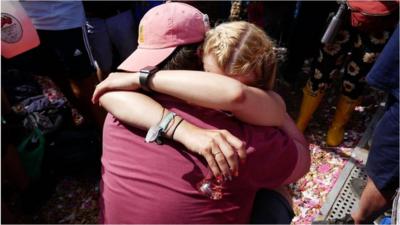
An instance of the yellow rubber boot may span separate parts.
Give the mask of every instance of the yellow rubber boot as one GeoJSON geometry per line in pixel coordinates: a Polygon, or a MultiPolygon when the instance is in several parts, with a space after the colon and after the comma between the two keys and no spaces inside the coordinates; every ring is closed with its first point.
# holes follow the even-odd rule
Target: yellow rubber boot
{"type": "Polygon", "coordinates": [[[330,127],[327,134],[327,145],[335,147],[342,143],[344,136],[344,128],[347,123],[349,120],[353,111],[354,111],[355,107],[361,103],[361,98],[354,100],[346,96],[342,95],[341,95],[338,102],[334,118],[330,127]]]}
{"type": "Polygon", "coordinates": [[[303,97],[300,109],[299,115],[296,122],[296,125],[302,133],[303,133],[311,119],[314,112],[315,112],[319,105],[325,93],[322,91],[313,92],[309,86],[310,85],[306,85],[303,89],[303,97]]]}

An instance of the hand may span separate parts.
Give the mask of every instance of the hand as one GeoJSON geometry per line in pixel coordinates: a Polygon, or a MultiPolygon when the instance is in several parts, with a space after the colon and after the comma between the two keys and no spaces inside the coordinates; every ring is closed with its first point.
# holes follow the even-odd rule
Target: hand
{"type": "Polygon", "coordinates": [[[139,77],[137,73],[132,73],[116,72],[114,73],[110,73],[108,77],[103,81],[97,85],[93,94],[92,99],[93,104],[99,103],[98,102],[99,98],[106,92],[115,90],[119,90],[132,91],[137,89],[140,88],[139,79],[139,77]]]}
{"type": "Polygon", "coordinates": [[[225,130],[211,130],[199,128],[185,121],[177,128],[177,129],[173,138],[184,145],[188,150],[201,155],[205,158],[209,166],[215,177],[218,177],[222,175],[227,179],[232,179],[232,175],[238,176],[239,166],[240,162],[244,163],[246,159],[246,152],[244,143],[229,132],[225,130]]]}

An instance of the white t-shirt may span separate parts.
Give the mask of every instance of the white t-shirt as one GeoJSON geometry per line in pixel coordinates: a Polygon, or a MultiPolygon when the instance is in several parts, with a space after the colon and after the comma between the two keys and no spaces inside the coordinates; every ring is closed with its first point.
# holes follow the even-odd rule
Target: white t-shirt
{"type": "Polygon", "coordinates": [[[28,1],[19,1],[24,8],[31,19],[37,30],[62,30],[76,28],[81,27],[85,22],[85,16],[83,6],[81,1],[28,1]]]}

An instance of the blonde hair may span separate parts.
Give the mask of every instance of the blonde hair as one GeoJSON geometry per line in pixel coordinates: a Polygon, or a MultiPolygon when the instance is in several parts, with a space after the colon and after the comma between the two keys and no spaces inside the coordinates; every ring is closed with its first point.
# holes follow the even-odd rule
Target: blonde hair
{"type": "Polygon", "coordinates": [[[217,65],[229,76],[250,74],[252,72],[258,77],[255,86],[268,90],[272,89],[274,85],[276,74],[277,61],[274,51],[274,44],[270,37],[262,30],[253,24],[243,21],[235,21],[221,24],[207,32],[203,47],[203,54],[212,54],[215,56],[217,65]]]}

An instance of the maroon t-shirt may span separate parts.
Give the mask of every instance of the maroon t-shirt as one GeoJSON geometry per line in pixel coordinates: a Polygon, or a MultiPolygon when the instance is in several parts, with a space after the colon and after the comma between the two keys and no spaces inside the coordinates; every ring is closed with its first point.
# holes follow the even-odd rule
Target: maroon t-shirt
{"type": "Polygon", "coordinates": [[[255,194],[259,190],[263,188],[275,188],[283,184],[284,180],[291,174],[297,159],[297,152],[294,142],[283,132],[278,128],[248,125],[223,112],[197,107],[166,96],[159,96],[158,101],[166,107],[199,127],[217,129],[226,129],[246,143],[248,149],[254,149],[248,154],[247,161],[244,165],[240,165],[239,176],[224,184],[223,196],[222,200],[210,200],[197,191],[196,184],[204,178],[208,173],[206,161],[200,156],[188,153],[183,145],[168,140],[162,145],[144,142],[145,131],[125,126],[109,113],[105,121],[103,135],[103,151],[102,162],[103,168],[101,189],[102,193],[101,215],[104,223],[183,223],[198,224],[217,223],[221,224],[234,223],[248,223],[255,194]]]}

